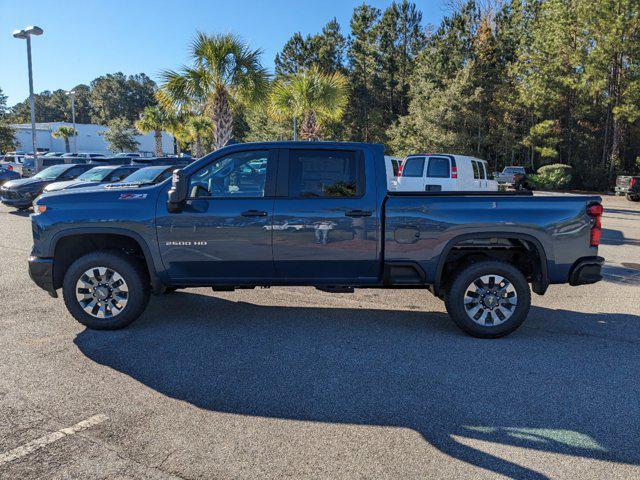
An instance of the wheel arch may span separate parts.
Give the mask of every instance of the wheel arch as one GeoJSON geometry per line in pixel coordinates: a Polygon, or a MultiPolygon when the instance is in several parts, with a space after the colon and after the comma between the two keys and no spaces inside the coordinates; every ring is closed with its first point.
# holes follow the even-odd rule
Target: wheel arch
{"type": "Polygon", "coordinates": [[[60,288],[64,274],[72,262],[80,256],[90,252],[106,248],[125,250],[127,246],[135,246],[139,251],[148,272],[153,293],[161,291],[163,281],[158,274],[149,245],[140,234],[126,229],[107,227],[97,228],[76,228],[62,231],[53,236],[49,246],[49,251],[54,261],[53,279],[55,288],[60,288]],[[73,256],[59,256],[63,253],[59,251],[60,246],[68,242],[72,244],[74,240],[85,247],[77,250],[78,254],[73,256]],[[62,260],[59,262],[55,259],[62,260]]]}
{"type": "MultiPolygon", "coordinates": [[[[535,237],[530,234],[502,232],[478,232],[459,235],[449,240],[443,249],[437,264],[433,287],[433,293],[437,296],[441,296],[443,292],[444,281],[443,280],[443,274],[448,257],[454,248],[462,243],[472,240],[490,240],[494,239],[511,240],[516,240],[527,243],[532,246],[538,257],[538,262],[531,262],[536,270],[537,278],[532,283],[532,288],[534,292],[540,295],[544,294],[549,284],[547,256],[541,242],[535,237]]],[[[491,244],[488,241],[485,247],[486,251],[490,251],[491,244]]],[[[479,245],[479,250],[483,250],[482,245],[479,245]]]]}

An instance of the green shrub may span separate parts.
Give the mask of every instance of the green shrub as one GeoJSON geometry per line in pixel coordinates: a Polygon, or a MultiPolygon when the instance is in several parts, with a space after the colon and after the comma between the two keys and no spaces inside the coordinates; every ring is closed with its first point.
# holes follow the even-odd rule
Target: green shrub
{"type": "Polygon", "coordinates": [[[564,164],[550,164],[539,168],[536,174],[530,175],[529,179],[530,179],[537,189],[555,190],[567,187],[570,183],[572,179],[572,167],[564,164]]]}

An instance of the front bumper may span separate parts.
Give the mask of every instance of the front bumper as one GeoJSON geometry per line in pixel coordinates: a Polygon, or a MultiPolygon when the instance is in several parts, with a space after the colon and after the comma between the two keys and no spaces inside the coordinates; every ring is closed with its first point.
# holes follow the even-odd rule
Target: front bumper
{"type": "Polygon", "coordinates": [[[49,293],[52,297],[57,298],[57,293],[54,287],[53,276],[53,258],[43,258],[30,256],[28,261],[29,267],[29,275],[33,282],[41,288],[49,293]]]}
{"type": "Polygon", "coordinates": [[[604,262],[604,257],[594,256],[592,257],[585,257],[578,260],[572,267],[569,277],[569,283],[571,286],[575,286],[595,283],[602,280],[601,268],[604,262]]]}
{"type": "Polygon", "coordinates": [[[27,207],[31,205],[35,197],[29,196],[25,196],[22,194],[9,194],[5,192],[0,192],[0,201],[5,205],[17,208],[22,208],[27,207]]]}

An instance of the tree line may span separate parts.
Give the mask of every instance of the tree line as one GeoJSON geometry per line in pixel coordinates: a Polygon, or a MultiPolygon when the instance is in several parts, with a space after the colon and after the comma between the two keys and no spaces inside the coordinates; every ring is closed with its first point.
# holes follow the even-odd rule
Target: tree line
{"type": "MultiPolygon", "coordinates": [[[[411,1],[401,0],[381,9],[365,4],[356,7],[345,31],[334,18],[314,35],[293,34],[275,58],[275,72],[271,76],[261,64],[261,49],[254,49],[235,36],[198,34],[191,46],[191,64],[179,70],[164,70],[157,87],[145,74],[128,77],[121,74],[106,75],[76,89],[77,122],[108,123],[117,120],[146,131],[170,130],[182,148],[191,148],[196,156],[232,141],[292,139],[294,119],[298,138],[386,143],[388,153],[399,155],[423,151],[442,151],[474,155],[486,159],[495,170],[512,163],[537,169],[548,164],[562,164],[573,168],[573,187],[600,190],[608,188],[615,174],[638,172],[640,149],[640,0],[492,0],[455,2],[438,26],[425,25],[420,10],[411,1]]],[[[42,93],[36,100],[39,121],[69,120],[68,96],[58,91],[42,93]]],[[[5,117],[28,122],[28,101],[12,108],[5,117]]]]}

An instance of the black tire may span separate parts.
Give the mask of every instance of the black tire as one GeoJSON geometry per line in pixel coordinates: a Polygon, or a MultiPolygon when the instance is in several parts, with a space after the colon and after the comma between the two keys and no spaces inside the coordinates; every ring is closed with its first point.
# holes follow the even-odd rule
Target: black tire
{"type": "Polygon", "coordinates": [[[175,287],[170,286],[166,287],[165,288],[163,294],[170,294],[174,293],[179,290],[179,287],[175,287]]]}
{"type": "Polygon", "coordinates": [[[144,311],[148,303],[150,295],[150,287],[148,274],[139,260],[124,253],[112,250],[101,250],[86,254],[77,260],[68,268],[63,281],[63,296],[66,307],[74,318],[83,325],[91,329],[100,330],[113,330],[126,327],[138,318],[144,311]],[[76,286],[83,274],[94,267],[105,267],[119,274],[126,283],[128,290],[127,302],[120,312],[109,318],[97,318],[86,312],[76,297],[76,286]]]}
{"type": "MultiPolygon", "coordinates": [[[[523,323],[530,309],[531,295],[529,287],[525,277],[518,269],[511,265],[500,261],[483,261],[471,264],[463,268],[457,273],[446,294],[445,303],[447,311],[456,325],[471,336],[482,338],[500,338],[513,332],[523,323]],[[501,276],[511,284],[517,295],[517,304],[507,319],[494,325],[482,325],[473,320],[467,313],[467,309],[465,305],[465,297],[469,288],[475,280],[484,276],[501,276]]],[[[497,320],[502,321],[495,315],[497,320]]]]}
{"type": "Polygon", "coordinates": [[[628,194],[626,196],[627,200],[631,201],[636,202],[640,201],[640,196],[636,196],[628,194]]]}

